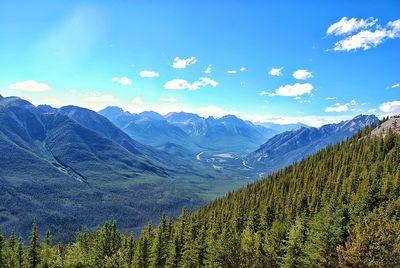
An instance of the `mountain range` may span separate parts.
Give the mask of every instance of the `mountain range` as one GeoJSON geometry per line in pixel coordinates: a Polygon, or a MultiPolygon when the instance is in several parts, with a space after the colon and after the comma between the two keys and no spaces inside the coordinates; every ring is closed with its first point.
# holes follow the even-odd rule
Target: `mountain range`
{"type": "Polygon", "coordinates": [[[178,148],[171,145],[173,144],[185,148],[189,152],[196,153],[202,150],[225,151],[232,151],[236,153],[242,153],[249,152],[254,150],[271,137],[279,132],[241,119],[233,115],[229,115],[219,118],[210,117],[206,118],[200,116],[192,113],[179,112],[169,113],[163,116],[155,112],[145,112],[138,114],[133,114],[124,111],[118,107],[108,107],[98,112],[103,115],[133,138],[142,143],[173,151],[178,148]]]}
{"type": "Polygon", "coordinates": [[[189,113],[170,113],[164,116],[151,111],[138,114],[130,114],[117,107],[110,107],[98,112],[75,106],[56,108],[46,105],[35,106],[19,97],[0,97],[0,195],[0,223],[6,231],[12,228],[26,236],[32,218],[37,217],[39,221],[45,222],[47,228],[56,229],[62,228],[66,237],[78,227],[93,227],[110,217],[117,219],[122,229],[140,227],[149,219],[157,220],[162,213],[176,215],[183,206],[194,209],[214,198],[248,183],[261,174],[269,173],[301,159],[315,151],[344,139],[369,125],[380,122],[375,116],[358,116],[351,120],[316,128],[292,125],[295,129],[278,134],[280,130],[270,129],[230,115],[219,118],[210,117],[205,118],[189,113]]]}
{"type": "Polygon", "coordinates": [[[216,196],[243,184],[240,180],[229,179],[230,183],[214,170],[195,160],[189,161],[135,141],[104,117],[92,111],[80,107],[70,106],[57,109],[47,106],[35,106],[28,102],[16,97],[0,97],[0,180],[0,223],[6,231],[12,227],[25,235],[33,217],[45,223],[48,228],[56,229],[61,227],[65,230],[64,235],[80,226],[94,227],[100,222],[110,217],[114,217],[120,221],[122,228],[142,226],[148,219],[156,219],[162,213],[177,214],[183,205],[193,209],[216,196]]]}
{"type": "Polygon", "coordinates": [[[255,151],[249,154],[245,158],[246,164],[255,168],[257,167],[265,173],[269,173],[273,171],[298,161],[310,155],[327,146],[335,144],[348,138],[368,126],[377,125],[381,122],[375,115],[358,115],[352,119],[335,124],[328,124],[318,128],[312,127],[301,127],[275,135],[255,151]]]}

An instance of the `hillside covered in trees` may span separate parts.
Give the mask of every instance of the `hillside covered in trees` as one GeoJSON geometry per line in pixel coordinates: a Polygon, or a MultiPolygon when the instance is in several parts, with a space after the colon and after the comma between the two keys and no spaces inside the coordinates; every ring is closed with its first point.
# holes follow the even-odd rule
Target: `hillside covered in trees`
{"type": "Polygon", "coordinates": [[[75,241],[68,244],[51,245],[51,236],[48,232],[43,240],[38,238],[36,222],[34,223],[30,242],[26,247],[12,234],[10,238],[0,237],[0,267],[339,267],[392,267],[400,264],[400,135],[391,132],[384,136],[371,136],[369,128],[342,143],[322,150],[302,161],[290,166],[244,188],[229,194],[190,214],[184,209],[176,221],[164,215],[156,229],[149,223],[137,238],[130,234],[123,234],[118,231],[116,223],[112,221],[94,231],[85,231],[77,233],[75,241]]]}

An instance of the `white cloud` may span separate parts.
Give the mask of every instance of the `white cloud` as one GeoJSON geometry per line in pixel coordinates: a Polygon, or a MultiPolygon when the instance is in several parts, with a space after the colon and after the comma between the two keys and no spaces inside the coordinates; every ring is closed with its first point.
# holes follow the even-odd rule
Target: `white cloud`
{"type": "Polygon", "coordinates": [[[374,108],[370,109],[369,108],[368,113],[374,113],[378,110],[374,108]]]}
{"type": "Polygon", "coordinates": [[[126,86],[131,85],[132,83],[130,79],[126,77],[114,77],[113,76],[112,81],[120,84],[126,86]]]}
{"type": "MultiPolygon", "coordinates": [[[[238,71],[234,69],[230,70],[229,70],[226,72],[230,74],[234,74],[238,73],[238,71]]],[[[238,70],[241,72],[247,71],[246,70],[246,68],[244,67],[242,67],[238,70]]]]}
{"type": "Polygon", "coordinates": [[[207,68],[203,71],[203,73],[208,74],[210,74],[212,70],[212,64],[209,64],[207,68]]]}
{"type": "Polygon", "coordinates": [[[216,118],[218,118],[227,115],[234,115],[238,116],[241,114],[237,111],[235,110],[225,110],[224,108],[216,106],[211,105],[209,106],[203,107],[199,107],[194,109],[194,112],[204,117],[212,116],[216,118]]]}
{"type": "Polygon", "coordinates": [[[334,34],[335,35],[343,35],[352,33],[358,30],[367,28],[372,26],[376,24],[378,20],[371,17],[372,18],[364,19],[360,19],[354,18],[348,19],[347,17],[343,17],[341,20],[331,25],[327,30],[327,34],[330,35],[334,34]]]}
{"type": "MultiPolygon", "coordinates": [[[[344,112],[349,110],[349,107],[349,106],[353,106],[357,105],[357,102],[354,100],[353,100],[348,103],[344,104],[339,103],[335,103],[333,106],[325,108],[325,112],[344,112]]],[[[359,109],[351,108],[350,111],[362,111],[359,109]]]]}
{"type": "Polygon", "coordinates": [[[164,84],[164,88],[166,89],[173,90],[180,90],[191,89],[192,85],[190,83],[183,79],[174,79],[169,81],[168,81],[164,84]]]}
{"type": "Polygon", "coordinates": [[[301,98],[302,97],[298,96],[293,99],[295,100],[301,100],[301,98]]]}
{"type": "Polygon", "coordinates": [[[263,96],[268,95],[268,96],[272,93],[267,92],[264,90],[263,90],[258,94],[261,96],[263,96]]]}
{"type": "Polygon", "coordinates": [[[392,101],[390,102],[386,102],[380,105],[380,110],[387,113],[400,113],[400,101],[392,101]]]}
{"type": "Polygon", "coordinates": [[[293,73],[293,77],[300,80],[303,80],[313,77],[312,74],[313,73],[304,69],[299,69],[297,70],[293,73]]]}
{"type": "Polygon", "coordinates": [[[325,110],[325,112],[343,112],[348,110],[348,105],[346,104],[342,104],[344,105],[336,105],[332,107],[327,107],[325,110]]]}
{"type": "Polygon", "coordinates": [[[109,94],[106,94],[102,95],[97,95],[89,96],[84,98],[84,101],[88,102],[103,103],[107,103],[116,102],[117,100],[115,97],[109,94]]]}
{"type": "Polygon", "coordinates": [[[197,90],[203,87],[208,86],[214,87],[218,86],[218,82],[210,78],[205,77],[201,77],[199,80],[192,83],[190,83],[187,81],[183,79],[175,79],[168,81],[164,84],[164,88],[170,90],[187,90],[185,89],[192,90],[197,90]]]}
{"type": "Polygon", "coordinates": [[[170,98],[160,98],[160,101],[165,102],[177,102],[177,99],[172,97],[168,97],[170,98]]]}
{"type": "Polygon", "coordinates": [[[218,82],[210,78],[205,77],[201,77],[199,82],[196,82],[201,86],[209,85],[213,87],[214,87],[218,86],[218,82]]]}
{"type": "Polygon", "coordinates": [[[282,73],[283,67],[279,67],[281,68],[271,68],[270,72],[269,70],[269,75],[274,76],[281,76],[284,74],[282,73]]]}
{"type": "Polygon", "coordinates": [[[333,100],[337,99],[337,97],[326,97],[325,100],[333,100]]]}
{"type": "Polygon", "coordinates": [[[334,51],[349,51],[356,50],[362,48],[363,50],[367,50],[370,48],[375,47],[382,43],[387,36],[386,30],[376,30],[374,31],[364,30],[354,35],[350,36],[343,40],[336,42],[334,46],[334,51]]]}
{"type": "Polygon", "coordinates": [[[333,51],[353,51],[359,49],[368,50],[368,49],[376,47],[381,44],[387,39],[391,39],[400,38],[400,19],[395,21],[391,21],[387,23],[386,27],[376,24],[369,24],[364,27],[370,29],[364,29],[352,35],[347,36],[346,38],[338,41],[334,44],[333,51]]]}
{"type": "Polygon", "coordinates": [[[52,90],[50,86],[46,84],[41,82],[37,82],[33,80],[25,80],[27,81],[18,82],[11,84],[7,87],[10,89],[15,90],[27,91],[32,92],[40,92],[52,90]]]}
{"type": "Polygon", "coordinates": [[[134,97],[131,101],[132,104],[137,105],[142,105],[144,104],[143,100],[139,97],[134,97]]]}
{"type": "Polygon", "coordinates": [[[143,70],[141,71],[140,71],[139,75],[141,76],[139,77],[146,78],[154,78],[159,77],[159,73],[152,71],[147,70],[143,70]]]}
{"type": "Polygon", "coordinates": [[[174,61],[173,62],[173,68],[178,69],[183,69],[191,65],[196,63],[197,61],[196,57],[192,57],[184,59],[178,58],[180,57],[175,57],[174,61]]]}
{"type": "Polygon", "coordinates": [[[400,88],[400,83],[398,83],[393,85],[392,84],[391,88],[400,88]]]}
{"type": "Polygon", "coordinates": [[[275,93],[269,94],[271,96],[284,96],[293,97],[300,96],[304,94],[309,94],[311,93],[313,89],[313,85],[309,83],[305,83],[301,84],[300,83],[296,83],[293,85],[284,85],[275,90],[275,93]]]}

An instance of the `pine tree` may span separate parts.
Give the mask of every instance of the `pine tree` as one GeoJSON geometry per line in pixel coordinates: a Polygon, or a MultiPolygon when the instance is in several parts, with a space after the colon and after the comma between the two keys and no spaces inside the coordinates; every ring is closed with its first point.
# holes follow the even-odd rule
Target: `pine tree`
{"type": "Polygon", "coordinates": [[[298,217],[295,222],[292,226],[289,232],[288,239],[285,249],[286,253],[284,257],[282,267],[290,268],[291,267],[305,267],[304,260],[304,245],[306,237],[305,236],[305,226],[303,218],[298,217]]]}
{"type": "Polygon", "coordinates": [[[167,216],[163,215],[156,231],[155,232],[154,239],[152,244],[150,256],[151,260],[151,267],[165,267],[166,261],[168,254],[168,246],[170,241],[171,231],[171,220],[167,216]]]}
{"type": "Polygon", "coordinates": [[[350,235],[344,246],[340,245],[337,248],[339,254],[340,264],[341,267],[396,267],[400,262],[400,222],[379,211],[371,215],[371,219],[367,219],[360,223],[350,230],[350,235]]]}
{"type": "Polygon", "coordinates": [[[21,236],[18,240],[16,248],[16,268],[22,268],[23,266],[24,260],[23,243],[21,236]]]}
{"type": "Polygon", "coordinates": [[[16,251],[17,241],[15,233],[14,229],[13,231],[12,229],[11,234],[8,243],[6,253],[6,262],[7,262],[9,267],[16,267],[16,251]]]}
{"type": "Polygon", "coordinates": [[[30,238],[30,242],[28,252],[28,267],[31,268],[37,268],[40,262],[40,246],[39,242],[38,229],[36,219],[34,219],[32,225],[32,229],[30,238]]]}
{"type": "Polygon", "coordinates": [[[133,261],[133,267],[136,268],[145,268],[149,267],[150,263],[150,259],[151,233],[152,231],[151,224],[148,224],[142,231],[142,232],[137,243],[133,261]]]}
{"type": "Polygon", "coordinates": [[[257,247],[255,235],[252,231],[252,227],[249,223],[245,228],[242,234],[240,247],[241,257],[241,266],[244,267],[256,267],[257,259],[256,261],[258,247],[257,249],[257,247]]]}
{"type": "Polygon", "coordinates": [[[182,255],[182,249],[184,241],[184,235],[187,227],[188,213],[186,208],[183,208],[182,211],[177,220],[171,240],[169,246],[169,250],[167,259],[166,264],[167,267],[178,267],[180,266],[180,262],[182,255]]]}
{"type": "Polygon", "coordinates": [[[41,247],[41,258],[40,256],[41,262],[40,267],[43,268],[47,268],[51,267],[52,252],[51,243],[51,234],[49,230],[47,230],[45,234],[45,240],[41,247]]]}
{"type": "Polygon", "coordinates": [[[132,266],[134,253],[135,247],[135,243],[133,235],[134,234],[130,235],[126,233],[123,237],[123,240],[121,249],[122,267],[127,268],[133,267],[132,266]]]}
{"type": "Polygon", "coordinates": [[[206,248],[205,249],[205,258],[204,263],[205,267],[210,268],[221,268],[222,266],[221,262],[220,261],[220,250],[221,252],[220,246],[219,248],[220,243],[218,243],[218,236],[215,229],[216,229],[214,225],[213,224],[206,234],[205,243],[206,248]]]}
{"type": "Polygon", "coordinates": [[[0,229],[0,267],[6,267],[6,261],[4,253],[6,248],[6,240],[3,234],[0,229]]]}
{"type": "Polygon", "coordinates": [[[305,247],[306,259],[306,265],[310,266],[331,267],[338,267],[338,257],[336,249],[336,246],[343,242],[343,223],[344,218],[342,209],[335,209],[331,207],[327,207],[316,215],[310,224],[310,227],[307,235],[309,238],[306,243],[305,247]]]}

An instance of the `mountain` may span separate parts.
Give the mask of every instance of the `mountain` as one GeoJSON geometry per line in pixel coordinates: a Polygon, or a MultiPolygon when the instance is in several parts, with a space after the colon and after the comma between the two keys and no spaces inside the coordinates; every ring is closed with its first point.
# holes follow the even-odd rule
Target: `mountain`
{"type": "Polygon", "coordinates": [[[206,118],[201,117],[195,114],[180,112],[178,113],[168,113],[165,117],[169,123],[179,127],[189,135],[199,144],[204,148],[210,150],[240,153],[246,152],[256,148],[270,137],[276,133],[263,127],[255,125],[248,121],[245,121],[233,115],[229,115],[219,118],[210,117],[206,118]]]}
{"type": "Polygon", "coordinates": [[[154,112],[144,112],[140,114],[132,114],[128,112],[125,112],[121,109],[117,107],[108,107],[98,112],[101,115],[107,118],[132,138],[144,144],[145,144],[157,147],[162,147],[166,144],[174,143],[185,148],[188,150],[187,155],[191,150],[196,151],[201,149],[194,143],[188,135],[178,127],[168,123],[162,116],[154,112]]]}
{"type": "Polygon", "coordinates": [[[309,127],[302,127],[289,131],[284,132],[273,137],[266,142],[255,151],[247,155],[245,160],[247,165],[254,167],[259,167],[265,172],[269,172],[288,165],[301,159],[325,147],[342,141],[368,126],[375,124],[379,124],[379,119],[373,115],[359,115],[348,121],[343,121],[337,124],[331,124],[325,125],[319,128],[309,127]]]}
{"type": "Polygon", "coordinates": [[[139,114],[139,116],[141,116],[143,118],[147,117],[148,118],[156,120],[162,120],[162,121],[166,119],[160,114],[156,112],[152,111],[145,111],[139,114]]]}
{"type": "Polygon", "coordinates": [[[182,206],[195,208],[212,198],[242,184],[240,180],[230,179],[230,183],[214,170],[203,165],[198,161],[184,159],[139,143],[131,138],[104,117],[92,111],[74,106],[68,106],[57,109],[46,106],[35,107],[31,103],[16,97],[0,98],[0,188],[0,226],[8,232],[14,228],[26,237],[32,218],[36,217],[39,222],[45,222],[48,229],[64,230],[65,235],[64,239],[68,239],[68,232],[85,226],[94,227],[109,217],[117,219],[123,228],[138,228],[150,219],[156,220],[162,212],[176,215],[182,206]]]}
{"type": "Polygon", "coordinates": [[[400,133],[400,116],[398,115],[396,116],[394,116],[385,118],[383,122],[376,128],[371,132],[371,135],[378,136],[384,135],[383,136],[387,135],[391,132],[396,133],[400,133]]]}
{"type": "MultiPolygon", "coordinates": [[[[110,221],[93,231],[81,231],[74,242],[54,246],[41,261],[61,259],[69,267],[99,267],[105,263],[119,267],[320,267],[397,267],[400,262],[400,160],[400,134],[381,134],[371,136],[371,130],[367,128],[341,143],[321,150],[301,161],[247,186],[226,195],[191,213],[184,209],[176,220],[164,215],[155,229],[151,223],[144,227],[139,236],[124,234],[117,229],[117,222],[110,221]],[[63,255],[58,254],[60,248],[65,249],[63,255]]],[[[13,244],[11,239],[3,244],[4,252],[8,252],[13,244]]],[[[25,253],[35,254],[26,246],[25,253]]]]}
{"type": "MultiPolygon", "coordinates": [[[[111,106],[99,111],[100,114],[107,118],[134,139],[144,144],[154,146],[160,149],[170,149],[173,147],[165,145],[174,144],[187,150],[183,155],[190,155],[204,151],[231,152],[242,155],[257,149],[260,145],[279,132],[279,131],[260,125],[253,124],[249,121],[245,121],[233,115],[229,115],[219,118],[210,117],[206,118],[200,116],[196,114],[183,112],[175,112],[169,113],[164,116],[152,111],[148,111],[137,114],[132,114],[128,112],[124,112],[121,108],[111,106]]],[[[168,150],[172,153],[175,150],[168,150]]]]}
{"type": "Polygon", "coordinates": [[[133,139],[103,116],[91,110],[75,106],[65,106],[55,110],[55,112],[65,115],[79,123],[79,124],[96,132],[117,143],[132,153],[141,155],[150,159],[155,163],[162,165],[171,164],[170,161],[175,159],[170,155],[164,153],[164,152],[142,144],[133,139]]]}
{"type": "Polygon", "coordinates": [[[305,124],[301,123],[287,124],[266,123],[256,123],[268,129],[274,130],[276,133],[277,134],[287,131],[291,131],[291,130],[303,127],[310,127],[305,124]]]}

